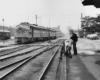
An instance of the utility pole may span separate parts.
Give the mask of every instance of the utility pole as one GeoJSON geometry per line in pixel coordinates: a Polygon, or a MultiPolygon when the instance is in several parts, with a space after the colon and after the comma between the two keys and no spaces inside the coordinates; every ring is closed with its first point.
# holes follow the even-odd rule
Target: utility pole
{"type": "Polygon", "coordinates": [[[4,18],[2,19],[3,25],[3,44],[4,42],[4,18]]]}
{"type": "Polygon", "coordinates": [[[37,15],[35,15],[36,19],[36,26],[37,24],[37,15]]]}
{"type": "Polygon", "coordinates": [[[79,25],[78,26],[78,36],[80,36],[79,25]]]}
{"type": "MultiPolygon", "coordinates": [[[[49,38],[50,39],[50,19],[49,20],[49,38]]],[[[49,41],[49,43],[52,41],[50,40],[49,41]]]]}
{"type": "Polygon", "coordinates": [[[80,29],[78,24],[78,26],[78,32],[80,29]]]}
{"type": "Polygon", "coordinates": [[[60,31],[59,34],[60,32],[60,36],[61,38],[61,33],[60,26],[59,24],[58,27],[60,31]]]}
{"type": "Polygon", "coordinates": [[[86,35],[86,32],[84,28],[84,26],[82,26],[83,22],[83,14],[81,12],[81,28],[83,32],[83,37],[87,36],[86,35]]]}
{"type": "Polygon", "coordinates": [[[82,28],[82,24],[83,14],[81,12],[81,30],[82,28]]]}
{"type": "Polygon", "coordinates": [[[49,29],[50,27],[50,18],[49,20],[49,29]]]}

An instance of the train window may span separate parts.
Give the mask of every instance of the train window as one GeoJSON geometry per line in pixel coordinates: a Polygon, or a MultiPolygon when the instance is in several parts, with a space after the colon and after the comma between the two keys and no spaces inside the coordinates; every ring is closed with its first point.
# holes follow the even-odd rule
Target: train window
{"type": "Polygon", "coordinates": [[[4,33],[1,34],[4,35],[4,33]]]}
{"type": "Polygon", "coordinates": [[[30,29],[32,29],[32,26],[30,26],[30,29]]]}
{"type": "Polygon", "coordinates": [[[9,33],[6,33],[6,35],[9,35],[9,33]]]}
{"type": "Polygon", "coordinates": [[[27,32],[27,30],[23,28],[18,28],[17,31],[18,33],[22,33],[27,32]]]}
{"type": "Polygon", "coordinates": [[[41,33],[43,33],[42,29],[40,32],[41,33]]]}
{"type": "Polygon", "coordinates": [[[42,31],[43,35],[45,32],[46,31],[42,31]]]}
{"type": "Polygon", "coordinates": [[[39,33],[39,30],[34,30],[34,33],[39,33]]]}
{"type": "Polygon", "coordinates": [[[22,28],[26,29],[30,29],[30,26],[26,25],[21,25],[22,28]]]}
{"type": "Polygon", "coordinates": [[[30,32],[29,30],[29,34],[32,34],[31,30],[30,32]]]}
{"type": "Polygon", "coordinates": [[[2,31],[0,34],[2,35],[2,31]]]}
{"type": "Polygon", "coordinates": [[[5,31],[3,34],[5,35],[5,31]]]}
{"type": "Polygon", "coordinates": [[[10,35],[10,33],[7,34],[10,35]]]}

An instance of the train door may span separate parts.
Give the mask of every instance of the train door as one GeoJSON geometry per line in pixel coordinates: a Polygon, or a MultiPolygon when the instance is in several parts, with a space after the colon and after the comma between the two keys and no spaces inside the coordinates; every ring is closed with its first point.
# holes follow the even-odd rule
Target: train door
{"type": "Polygon", "coordinates": [[[30,32],[29,32],[31,36],[30,41],[30,42],[34,42],[34,29],[31,25],[30,28],[30,32]]]}
{"type": "Polygon", "coordinates": [[[40,35],[42,42],[44,39],[44,30],[42,28],[40,31],[40,35]]]}

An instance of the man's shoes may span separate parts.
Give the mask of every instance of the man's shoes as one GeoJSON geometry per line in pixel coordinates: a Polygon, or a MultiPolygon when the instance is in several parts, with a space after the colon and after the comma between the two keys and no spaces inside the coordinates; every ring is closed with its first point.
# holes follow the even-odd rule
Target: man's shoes
{"type": "Polygon", "coordinates": [[[72,55],[69,55],[69,58],[72,58],[72,55]]]}

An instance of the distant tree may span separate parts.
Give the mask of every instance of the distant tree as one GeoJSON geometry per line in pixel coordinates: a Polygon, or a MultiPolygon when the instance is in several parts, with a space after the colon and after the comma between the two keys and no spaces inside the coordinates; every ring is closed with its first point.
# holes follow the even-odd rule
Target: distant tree
{"type": "MultiPolygon", "coordinates": [[[[97,21],[99,21],[100,19],[96,19],[98,18],[96,17],[85,16],[84,18],[83,16],[82,25],[82,29],[85,29],[86,32],[92,33],[96,32],[97,28],[97,21]]],[[[100,17],[99,16],[99,18],[100,18],[100,17]]]]}
{"type": "Polygon", "coordinates": [[[86,27],[90,27],[94,25],[95,23],[95,18],[93,17],[86,16],[82,18],[82,28],[86,27]]]}

